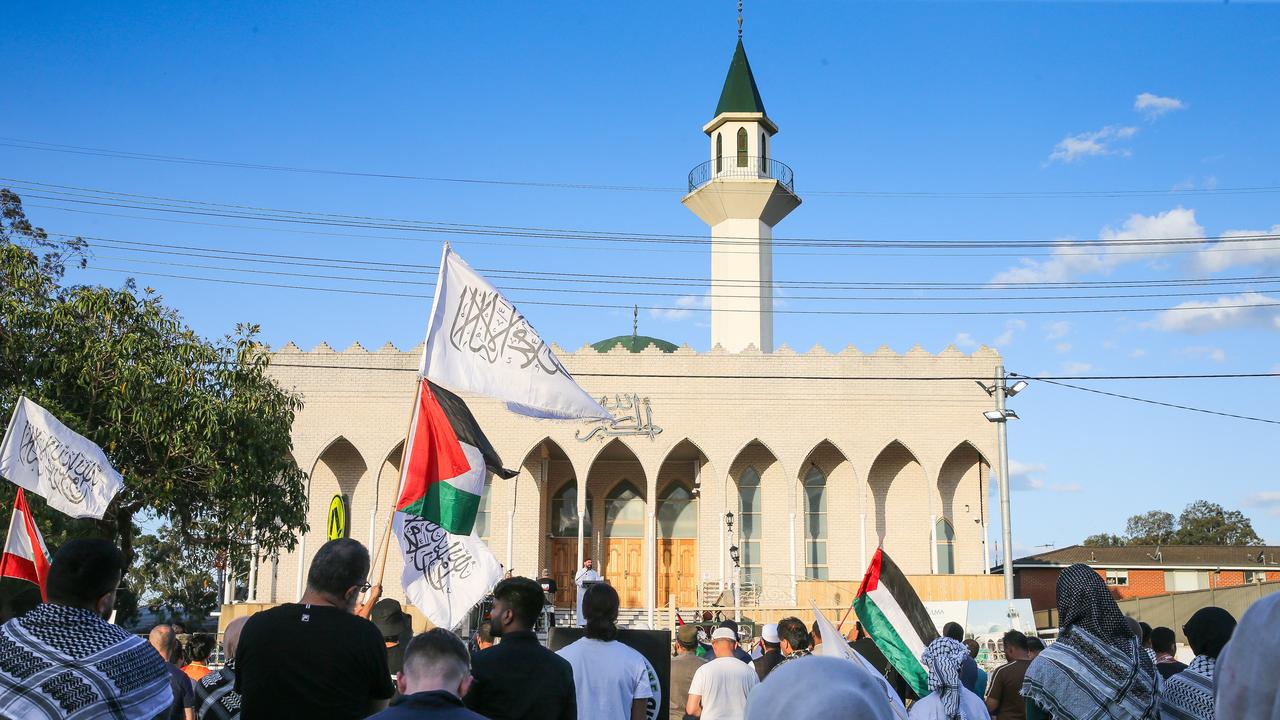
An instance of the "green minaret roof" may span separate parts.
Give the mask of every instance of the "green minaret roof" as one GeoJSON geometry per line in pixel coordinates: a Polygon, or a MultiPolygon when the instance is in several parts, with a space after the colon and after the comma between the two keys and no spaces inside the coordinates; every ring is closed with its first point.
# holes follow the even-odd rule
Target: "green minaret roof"
{"type": "Polygon", "coordinates": [[[749,65],[742,40],[739,38],[715,113],[717,115],[728,112],[765,113],[764,105],[749,65]]]}
{"type": "Polygon", "coordinates": [[[622,345],[624,349],[634,353],[638,353],[652,345],[662,352],[671,353],[678,349],[676,345],[667,341],[655,338],[633,334],[606,339],[592,344],[593,349],[602,353],[607,352],[617,345],[622,345]]]}

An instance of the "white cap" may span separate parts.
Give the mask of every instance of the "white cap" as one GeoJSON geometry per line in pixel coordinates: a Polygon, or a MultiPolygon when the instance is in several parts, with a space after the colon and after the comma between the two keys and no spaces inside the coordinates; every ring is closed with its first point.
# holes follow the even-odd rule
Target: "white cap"
{"type": "Polygon", "coordinates": [[[761,636],[764,641],[775,644],[780,643],[780,639],[778,633],[778,625],[775,623],[770,623],[763,626],[761,636]]]}
{"type": "Polygon", "coordinates": [[[712,641],[721,640],[727,640],[735,642],[738,642],[738,638],[732,629],[725,627],[721,627],[715,629],[711,637],[712,641]]]}

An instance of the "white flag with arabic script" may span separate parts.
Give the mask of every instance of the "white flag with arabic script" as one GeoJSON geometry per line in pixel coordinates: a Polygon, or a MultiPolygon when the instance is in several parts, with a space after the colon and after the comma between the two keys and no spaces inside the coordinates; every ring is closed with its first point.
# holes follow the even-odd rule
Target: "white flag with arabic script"
{"type": "Polygon", "coordinates": [[[399,543],[404,564],[402,582],[406,599],[421,610],[435,626],[454,630],[465,618],[470,609],[484,598],[501,577],[502,567],[480,537],[474,534],[464,536],[449,533],[433,522],[411,514],[396,512],[394,519],[394,531],[399,543]]]}
{"type": "Polygon", "coordinates": [[[491,284],[468,265],[445,243],[420,370],[423,376],[452,390],[480,394],[505,401],[511,411],[532,417],[550,419],[614,419],[610,413],[582,389],[523,315],[491,284]]]}
{"type": "Polygon", "coordinates": [[[844,659],[859,667],[879,686],[885,695],[885,702],[899,720],[905,720],[909,717],[905,706],[885,677],[845,641],[834,623],[819,610],[815,601],[811,600],[811,606],[823,640],[820,651],[824,655],[844,659]]]}
{"type": "Polygon", "coordinates": [[[123,486],[122,476],[113,469],[103,451],[93,442],[69,429],[48,411],[26,397],[19,397],[0,447],[0,475],[27,490],[45,498],[48,505],[72,517],[101,519],[111,501],[123,486]]]}

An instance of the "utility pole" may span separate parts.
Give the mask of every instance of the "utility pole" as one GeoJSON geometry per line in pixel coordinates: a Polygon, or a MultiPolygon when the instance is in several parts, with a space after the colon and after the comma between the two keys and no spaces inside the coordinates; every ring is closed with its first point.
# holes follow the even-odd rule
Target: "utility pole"
{"type": "Polygon", "coordinates": [[[997,437],[998,453],[1000,457],[999,482],[1003,554],[1002,562],[1006,600],[1014,600],[1013,556],[1009,478],[1008,469],[1009,459],[1007,433],[1007,424],[1009,419],[1018,419],[1018,414],[1006,407],[1007,398],[1015,395],[1025,389],[1029,384],[1024,380],[1017,380],[1012,387],[1007,385],[1007,376],[1004,365],[996,367],[994,383],[989,387],[981,382],[977,383],[989,394],[995,398],[996,410],[984,412],[984,416],[989,421],[997,424],[997,437]]]}

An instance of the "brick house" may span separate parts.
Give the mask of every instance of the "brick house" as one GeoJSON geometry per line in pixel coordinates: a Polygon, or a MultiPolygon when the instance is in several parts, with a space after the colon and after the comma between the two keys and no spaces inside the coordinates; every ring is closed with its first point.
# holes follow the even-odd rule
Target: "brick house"
{"type": "Polygon", "coordinates": [[[1280,546],[1161,546],[1091,547],[1077,545],[1023,557],[1013,561],[1016,597],[1030,598],[1035,611],[1055,607],[1056,583],[1061,570],[1075,563],[1086,563],[1103,577],[1114,596],[1119,600],[1183,591],[1240,586],[1249,583],[1280,581],[1280,546]]]}

